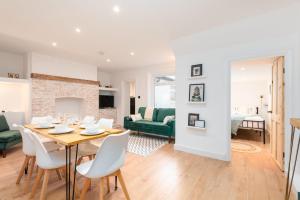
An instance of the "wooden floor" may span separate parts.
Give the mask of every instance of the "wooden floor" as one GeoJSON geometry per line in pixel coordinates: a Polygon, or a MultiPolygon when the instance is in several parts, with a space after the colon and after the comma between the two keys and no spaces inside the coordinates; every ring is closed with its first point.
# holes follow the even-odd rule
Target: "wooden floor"
{"type": "MultiPolygon", "coordinates": [[[[272,160],[266,149],[259,153],[252,154],[232,152],[232,163],[210,159],[173,150],[173,145],[167,145],[148,157],[143,157],[128,153],[126,164],[123,170],[125,180],[132,200],[220,200],[282,200],[284,191],[284,178],[282,173],[272,160]]],[[[17,174],[23,160],[21,148],[17,147],[10,151],[5,159],[0,158],[0,200],[13,199],[29,199],[28,192],[30,188],[24,188],[24,178],[19,186],[15,184],[17,174]]],[[[65,189],[63,180],[59,182],[55,173],[50,178],[47,196],[50,199],[57,200],[64,199],[65,195],[65,189]]],[[[121,189],[113,191],[113,179],[111,179],[111,188],[112,192],[106,196],[106,199],[125,199],[121,189]]],[[[87,197],[88,200],[98,199],[98,188],[96,179],[93,184],[92,190],[88,192],[87,197]]],[[[254,143],[263,147],[260,141],[254,141],[254,143]]],[[[82,178],[78,177],[79,182],[81,187],[82,178]]],[[[32,186],[33,181],[29,184],[32,186]]],[[[36,198],[40,195],[37,193],[36,198]]]]}

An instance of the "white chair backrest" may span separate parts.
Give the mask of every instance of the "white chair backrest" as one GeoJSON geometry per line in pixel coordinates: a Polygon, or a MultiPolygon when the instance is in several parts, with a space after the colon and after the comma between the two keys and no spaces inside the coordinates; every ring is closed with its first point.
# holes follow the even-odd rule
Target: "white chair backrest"
{"type": "Polygon", "coordinates": [[[83,120],[80,122],[83,124],[88,124],[96,122],[95,121],[95,117],[93,116],[85,116],[83,120]]]}
{"type": "Polygon", "coordinates": [[[86,173],[87,177],[96,178],[106,176],[116,171],[122,167],[124,165],[126,152],[128,143],[129,134],[129,130],[121,134],[117,134],[108,136],[103,142],[100,148],[98,149],[95,160],[94,160],[92,165],[86,173]]]}
{"type": "Polygon", "coordinates": [[[113,124],[114,120],[112,119],[101,118],[98,122],[97,125],[99,128],[104,129],[111,129],[113,128],[113,124]]]}
{"type": "Polygon", "coordinates": [[[13,123],[13,127],[14,127],[20,131],[22,139],[22,149],[24,154],[30,156],[35,156],[36,152],[34,143],[32,138],[31,135],[26,132],[27,129],[20,125],[14,124],[13,123]]]}
{"type": "Polygon", "coordinates": [[[49,156],[48,152],[45,147],[36,133],[34,133],[28,129],[26,129],[25,132],[26,133],[30,134],[34,142],[34,144],[36,151],[36,161],[38,166],[42,168],[46,169],[52,166],[53,165],[53,161],[52,161],[50,156],[49,156]]]}
{"type": "Polygon", "coordinates": [[[45,116],[43,117],[32,117],[31,124],[35,124],[48,123],[52,123],[54,119],[53,118],[52,116],[45,116]]]}

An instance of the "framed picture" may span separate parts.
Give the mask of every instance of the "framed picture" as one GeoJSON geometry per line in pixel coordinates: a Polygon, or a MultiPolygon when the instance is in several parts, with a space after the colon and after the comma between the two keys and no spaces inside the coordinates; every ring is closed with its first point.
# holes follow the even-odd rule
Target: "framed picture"
{"type": "Polygon", "coordinates": [[[192,65],[191,68],[191,77],[203,76],[202,75],[202,64],[198,64],[196,65],[192,65]]]}
{"type": "Polygon", "coordinates": [[[205,128],[205,120],[196,120],[195,122],[195,126],[201,128],[205,128]]]}
{"type": "Polygon", "coordinates": [[[190,84],[189,87],[189,102],[204,102],[205,100],[204,96],[205,92],[205,84],[203,83],[199,84],[190,84]]]}
{"type": "Polygon", "coordinates": [[[195,113],[189,113],[188,116],[188,126],[195,126],[195,121],[198,121],[199,119],[199,114],[195,113]]]}

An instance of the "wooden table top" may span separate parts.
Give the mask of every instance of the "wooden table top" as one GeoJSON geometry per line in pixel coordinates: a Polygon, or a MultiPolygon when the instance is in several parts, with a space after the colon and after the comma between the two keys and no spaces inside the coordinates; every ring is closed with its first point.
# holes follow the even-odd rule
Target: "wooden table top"
{"type": "Polygon", "coordinates": [[[290,120],[290,124],[295,127],[295,128],[300,129],[300,118],[291,118],[290,120]]]}
{"type": "Polygon", "coordinates": [[[54,140],[60,144],[67,146],[70,146],[78,144],[84,142],[96,139],[103,138],[109,135],[113,134],[117,134],[123,132],[122,130],[118,129],[111,129],[105,131],[107,132],[97,135],[90,136],[80,135],[80,132],[85,129],[81,129],[78,125],[69,126],[75,130],[71,132],[70,133],[60,134],[49,134],[48,131],[52,129],[43,129],[35,128],[34,125],[30,124],[29,125],[25,125],[25,127],[36,133],[44,136],[48,138],[50,138],[54,140]]]}

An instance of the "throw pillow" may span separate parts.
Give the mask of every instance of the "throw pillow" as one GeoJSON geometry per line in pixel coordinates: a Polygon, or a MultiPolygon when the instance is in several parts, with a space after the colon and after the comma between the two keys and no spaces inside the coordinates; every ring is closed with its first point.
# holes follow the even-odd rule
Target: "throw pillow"
{"type": "Polygon", "coordinates": [[[170,121],[176,118],[174,117],[176,116],[166,116],[163,121],[163,125],[164,123],[165,125],[170,121]]]}
{"type": "Polygon", "coordinates": [[[133,115],[131,115],[132,122],[133,121],[134,122],[140,120],[142,120],[143,119],[140,113],[137,114],[133,115]]]}
{"type": "Polygon", "coordinates": [[[153,115],[153,110],[155,110],[151,107],[147,107],[145,112],[144,119],[145,120],[152,121],[153,115]]]}

